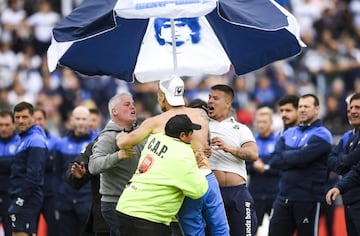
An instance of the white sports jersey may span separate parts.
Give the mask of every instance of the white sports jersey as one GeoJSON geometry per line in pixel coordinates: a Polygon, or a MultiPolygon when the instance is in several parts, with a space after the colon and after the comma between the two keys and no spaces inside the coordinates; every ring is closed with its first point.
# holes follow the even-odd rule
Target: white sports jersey
{"type": "MultiPolygon", "coordinates": [[[[247,126],[236,121],[234,117],[229,117],[221,122],[211,119],[209,123],[210,135],[211,139],[215,137],[218,137],[224,141],[228,145],[238,147],[240,148],[242,145],[248,142],[255,142],[255,139],[251,131],[247,126]]],[[[236,173],[242,177],[247,181],[247,174],[245,161],[241,159],[236,157],[230,153],[226,152],[222,150],[216,150],[212,149],[212,154],[209,160],[210,162],[211,169],[229,172],[236,173]]]]}

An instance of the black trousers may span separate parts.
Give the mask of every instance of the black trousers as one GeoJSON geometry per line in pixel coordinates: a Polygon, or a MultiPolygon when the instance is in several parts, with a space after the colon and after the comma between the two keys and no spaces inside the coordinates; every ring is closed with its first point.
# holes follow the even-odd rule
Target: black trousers
{"type": "Polygon", "coordinates": [[[320,202],[306,202],[294,201],[286,200],[284,201],[277,199],[274,203],[273,211],[270,217],[269,236],[292,236],[296,230],[298,236],[318,236],[319,221],[320,202]]]}
{"type": "Polygon", "coordinates": [[[170,226],[165,225],[161,223],[157,223],[153,222],[143,219],[126,215],[120,212],[117,212],[119,224],[120,224],[120,232],[121,236],[145,236],[143,235],[150,236],[171,236],[171,231],[170,226]]]}

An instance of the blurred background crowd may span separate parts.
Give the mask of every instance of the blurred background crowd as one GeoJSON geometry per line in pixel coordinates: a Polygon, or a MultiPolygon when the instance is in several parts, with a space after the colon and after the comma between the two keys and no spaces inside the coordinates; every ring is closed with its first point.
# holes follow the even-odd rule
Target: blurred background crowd
{"type": "MultiPolygon", "coordinates": [[[[345,98],[355,91],[360,92],[360,1],[356,0],[276,0],[295,15],[300,25],[302,40],[308,45],[300,55],[287,61],[279,61],[257,71],[245,75],[235,76],[232,70],[222,76],[204,75],[199,72],[198,76],[183,78],[186,85],[185,96],[188,101],[198,98],[207,101],[210,87],[215,84],[224,83],[231,85],[235,89],[236,97],[233,106],[238,120],[253,128],[254,111],[260,107],[269,106],[275,110],[278,99],[286,94],[297,94],[314,93],[318,95],[321,101],[321,119],[334,135],[339,135],[349,128],[347,119],[345,98]]],[[[107,101],[114,95],[122,91],[130,91],[136,100],[138,114],[141,120],[160,112],[156,101],[157,83],[128,83],[106,76],[99,78],[90,78],[78,74],[68,69],[59,67],[54,73],[48,73],[46,52],[51,40],[51,29],[83,0],[0,0],[0,109],[11,108],[20,101],[25,100],[45,109],[48,115],[48,130],[61,136],[65,133],[69,114],[76,105],[83,104],[90,108],[98,108],[102,114],[104,123],[108,120],[107,101]]],[[[274,130],[281,129],[282,121],[275,117],[274,130]]]]}

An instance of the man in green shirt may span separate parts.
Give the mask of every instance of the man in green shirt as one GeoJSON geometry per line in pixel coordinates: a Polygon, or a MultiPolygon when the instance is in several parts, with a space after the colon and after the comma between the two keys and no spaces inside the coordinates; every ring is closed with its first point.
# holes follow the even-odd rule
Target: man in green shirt
{"type": "Polygon", "coordinates": [[[120,230],[121,235],[143,236],[145,234],[148,236],[161,236],[170,235],[170,223],[177,213],[180,208],[185,196],[193,199],[197,199],[203,196],[209,187],[205,177],[198,168],[193,150],[190,145],[192,136],[194,130],[200,130],[201,126],[193,123],[187,115],[181,114],[170,118],[165,127],[165,134],[161,133],[150,135],[141,155],[137,169],[130,182],[120,197],[116,208],[119,216],[120,230]]]}

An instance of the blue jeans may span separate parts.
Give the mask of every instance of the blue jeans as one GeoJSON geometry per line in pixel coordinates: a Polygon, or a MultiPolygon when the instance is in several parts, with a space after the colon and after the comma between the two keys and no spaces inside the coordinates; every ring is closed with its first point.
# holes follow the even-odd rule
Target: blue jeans
{"type": "Polygon", "coordinates": [[[105,202],[101,201],[101,211],[104,219],[109,226],[110,230],[110,236],[120,236],[120,232],[119,229],[120,225],[118,219],[118,217],[116,211],[116,207],[117,203],[115,202],[105,202]]]}
{"type": "Polygon", "coordinates": [[[214,174],[212,173],[208,175],[207,174],[206,178],[208,182],[208,189],[204,196],[198,199],[191,199],[187,197],[185,198],[180,210],[178,214],[178,219],[185,236],[201,236],[205,235],[205,222],[207,227],[213,236],[229,236],[229,228],[223,201],[219,187],[218,183],[214,174]]]}

